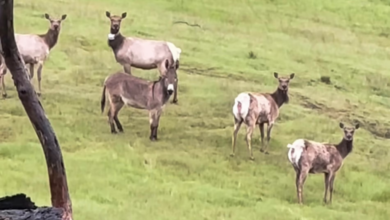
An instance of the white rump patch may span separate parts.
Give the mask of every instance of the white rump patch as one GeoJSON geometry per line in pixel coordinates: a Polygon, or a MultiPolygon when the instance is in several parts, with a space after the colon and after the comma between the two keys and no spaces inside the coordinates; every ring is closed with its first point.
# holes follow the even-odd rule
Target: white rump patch
{"type": "Polygon", "coordinates": [[[288,157],[289,161],[295,166],[299,168],[299,161],[303,152],[305,145],[304,139],[296,139],[293,144],[288,144],[287,147],[289,148],[288,157]]]}
{"type": "Polygon", "coordinates": [[[166,42],[167,45],[172,55],[174,62],[177,62],[175,61],[179,60],[181,52],[181,49],[175,46],[174,44],[170,42],[166,42]]]}
{"type": "Polygon", "coordinates": [[[110,33],[108,35],[108,39],[110,40],[114,40],[115,39],[115,35],[110,33]]]}
{"type": "Polygon", "coordinates": [[[167,90],[175,91],[174,90],[174,85],[173,84],[169,84],[167,88],[167,90]]]}
{"type": "Polygon", "coordinates": [[[241,93],[235,98],[235,102],[232,111],[233,109],[233,114],[235,118],[239,120],[241,119],[245,119],[249,112],[250,101],[250,97],[248,93],[241,93]],[[241,103],[241,110],[239,113],[238,104],[241,103]]]}

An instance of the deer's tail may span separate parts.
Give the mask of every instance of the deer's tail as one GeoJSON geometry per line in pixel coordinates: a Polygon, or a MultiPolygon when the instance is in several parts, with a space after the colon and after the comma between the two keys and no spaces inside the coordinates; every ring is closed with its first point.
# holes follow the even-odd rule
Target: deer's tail
{"type": "Polygon", "coordinates": [[[103,88],[101,100],[101,110],[102,114],[104,112],[106,97],[106,85],[104,85],[103,88]]]}
{"type": "Polygon", "coordinates": [[[299,161],[302,155],[304,149],[306,145],[304,139],[296,139],[293,144],[288,144],[287,146],[289,149],[288,154],[288,158],[292,165],[298,168],[300,167],[299,165],[299,161]]]}
{"type": "Polygon", "coordinates": [[[238,120],[244,120],[247,116],[249,112],[250,102],[250,95],[247,93],[241,93],[235,98],[235,102],[233,106],[233,113],[234,117],[238,120]]]}

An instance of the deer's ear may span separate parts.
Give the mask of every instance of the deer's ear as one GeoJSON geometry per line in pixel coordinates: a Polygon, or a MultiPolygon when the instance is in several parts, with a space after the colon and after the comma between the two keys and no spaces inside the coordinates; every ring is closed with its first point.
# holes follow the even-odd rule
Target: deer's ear
{"type": "Polygon", "coordinates": [[[295,75],[295,73],[291,73],[290,75],[290,79],[293,79],[295,75]]]}
{"type": "Polygon", "coordinates": [[[340,127],[341,128],[343,129],[344,127],[344,125],[341,121],[339,125],[340,127]]]}
{"type": "Polygon", "coordinates": [[[46,19],[50,20],[50,18],[49,14],[45,13],[44,16],[46,19]]]}
{"type": "Polygon", "coordinates": [[[276,72],[274,72],[274,77],[277,78],[278,78],[278,73],[276,72]]]}
{"type": "Polygon", "coordinates": [[[61,19],[64,20],[66,19],[67,15],[65,14],[63,15],[62,15],[61,19]]]}
{"type": "Polygon", "coordinates": [[[127,13],[125,12],[123,13],[122,14],[122,19],[126,17],[127,15],[127,13]]]}
{"type": "Polygon", "coordinates": [[[106,17],[110,18],[111,16],[109,11],[106,11],[106,17]]]}
{"type": "Polygon", "coordinates": [[[359,129],[360,126],[358,122],[355,126],[355,129],[359,129]]]}

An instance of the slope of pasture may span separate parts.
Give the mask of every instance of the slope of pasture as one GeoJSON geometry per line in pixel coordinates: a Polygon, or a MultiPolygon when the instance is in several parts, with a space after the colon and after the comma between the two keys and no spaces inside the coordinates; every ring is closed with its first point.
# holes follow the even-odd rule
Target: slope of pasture
{"type": "MultiPolygon", "coordinates": [[[[192,1],[186,0],[110,0],[82,0],[52,1],[37,0],[33,1],[15,1],[15,26],[17,33],[44,33],[49,23],[43,17],[44,12],[59,18],[65,12],[68,16],[63,23],[60,39],[43,70],[42,103],[59,139],[64,155],[74,210],[75,219],[239,219],[273,219],[277,220],[310,219],[388,219],[390,196],[390,166],[389,145],[390,105],[389,23],[390,1],[381,0],[329,1],[235,0],[192,1]],[[119,116],[124,126],[125,134],[111,135],[105,114],[100,113],[101,84],[107,75],[121,69],[106,42],[110,24],[104,13],[107,9],[113,14],[129,13],[122,23],[122,34],[171,41],[182,49],[179,95],[179,105],[167,105],[159,129],[160,142],[150,143],[147,112],[124,107],[119,116]],[[293,170],[288,162],[286,145],[299,138],[336,142],[341,140],[342,133],[338,126],[339,120],[350,124],[357,121],[363,126],[356,133],[354,151],[346,160],[336,179],[333,206],[322,205],[323,175],[309,175],[304,190],[305,206],[297,206],[293,170]],[[282,107],[280,117],[273,130],[269,156],[259,153],[258,130],[252,137],[256,161],[250,163],[244,139],[244,129],[239,133],[238,152],[235,158],[230,158],[232,124],[231,107],[235,96],[242,91],[274,91],[277,81],[272,77],[275,71],[283,75],[297,73],[290,86],[291,99],[289,104],[282,107]],[[202,28],[178,24],[173,25],[174,20],[200,24],[202,28]],[[324,84],[319,80],[321,76],[329,76],[332,84],[324,84]]],[[[17,96],[10,75],[6,75],[9,98],[0,100],[0,196],[22,192],[29,194],[38,205],[50,205],[50,199],[46,169],[42,150],[17,96]]],[[[149,71],[134,70],[134,74],[151,80],[157,78],[157,70],[149,71]]]]}

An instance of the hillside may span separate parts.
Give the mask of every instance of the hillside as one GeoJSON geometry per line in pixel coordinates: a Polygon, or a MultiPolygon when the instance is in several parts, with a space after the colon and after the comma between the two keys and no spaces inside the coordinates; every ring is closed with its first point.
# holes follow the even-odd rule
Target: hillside
{"type": "MultiPolygon", "coordinates": [[[[389,23],[390,1],[384,0],[327,1],[235,0],[194,1],[176,0],[124,1],[82,0],[52,1],[37,0],[33,1],[15,1],[15,29],[17,33],[46,33],[49,22],[42,17],[45,12],[57,18],[66,13],[60,38],[43,69],[41,101],[57,135],[63,152],[75,219],[162,219],[197,219],[270,219],[274,220],[323,219],[388,219],[390,198],[390,150],[389,146],[390,106],[390,54],[389,23]],[[111,135],[106,115],[99,112],[102,84],[106,76],[122,68],[115,60],[107,42],[109,22],[105,15],[106,10],[118,15],[127,11],[127,17],[122,21],[121,34],[170,41],[182,49],[179,77],[179,105],[168,104],[160,122],[158,142],[150,143],[148,112],[125,107],[118,115],[125,129],[125,134],[111,135]],[[358,122],[362,125],[355,135],[353,152],[348,156],[336,177],[333,204],[327,207],[322,204],[324,190],[323,175],[310,175],[305,183],[303,207],[296,204],[295,174],[287,158],[287,145],[299,137],[325,142],[339,143],[343,135],[339,125],[340,120],[348,124],[358,122]],[[254,132],[253,141],[255,161],[249,161],[244,137],[245,129],[241,129],[238,139],[236,158],[230,158],[233,123],[231,109],[235,96],[242,91],[274,92],[277,85],[273,72],[283,75],[296,74],[290,85],[290,103],[282,107],[280,116],[272,132],[269,155],[260,154],[259,129],[254,132]],[[179,24],[172,24],[175,20],[199,24],[202,28],[179,24]],[[330,77],[331,84],[321,83],[322,76],[330,77]]],[[[0,196],[24,192],[38,205],[50,205],[50,198],[46,166],[40,144],[17,96],[10,74],[5,79],[9,98],[0,100],[0,196]]],[[[133,69],[134,74],[150,80],[158,78],[157,70],[145,71],[133,69]]],[[[36,74],[33,81],[37,88],[36,74]]]]}

